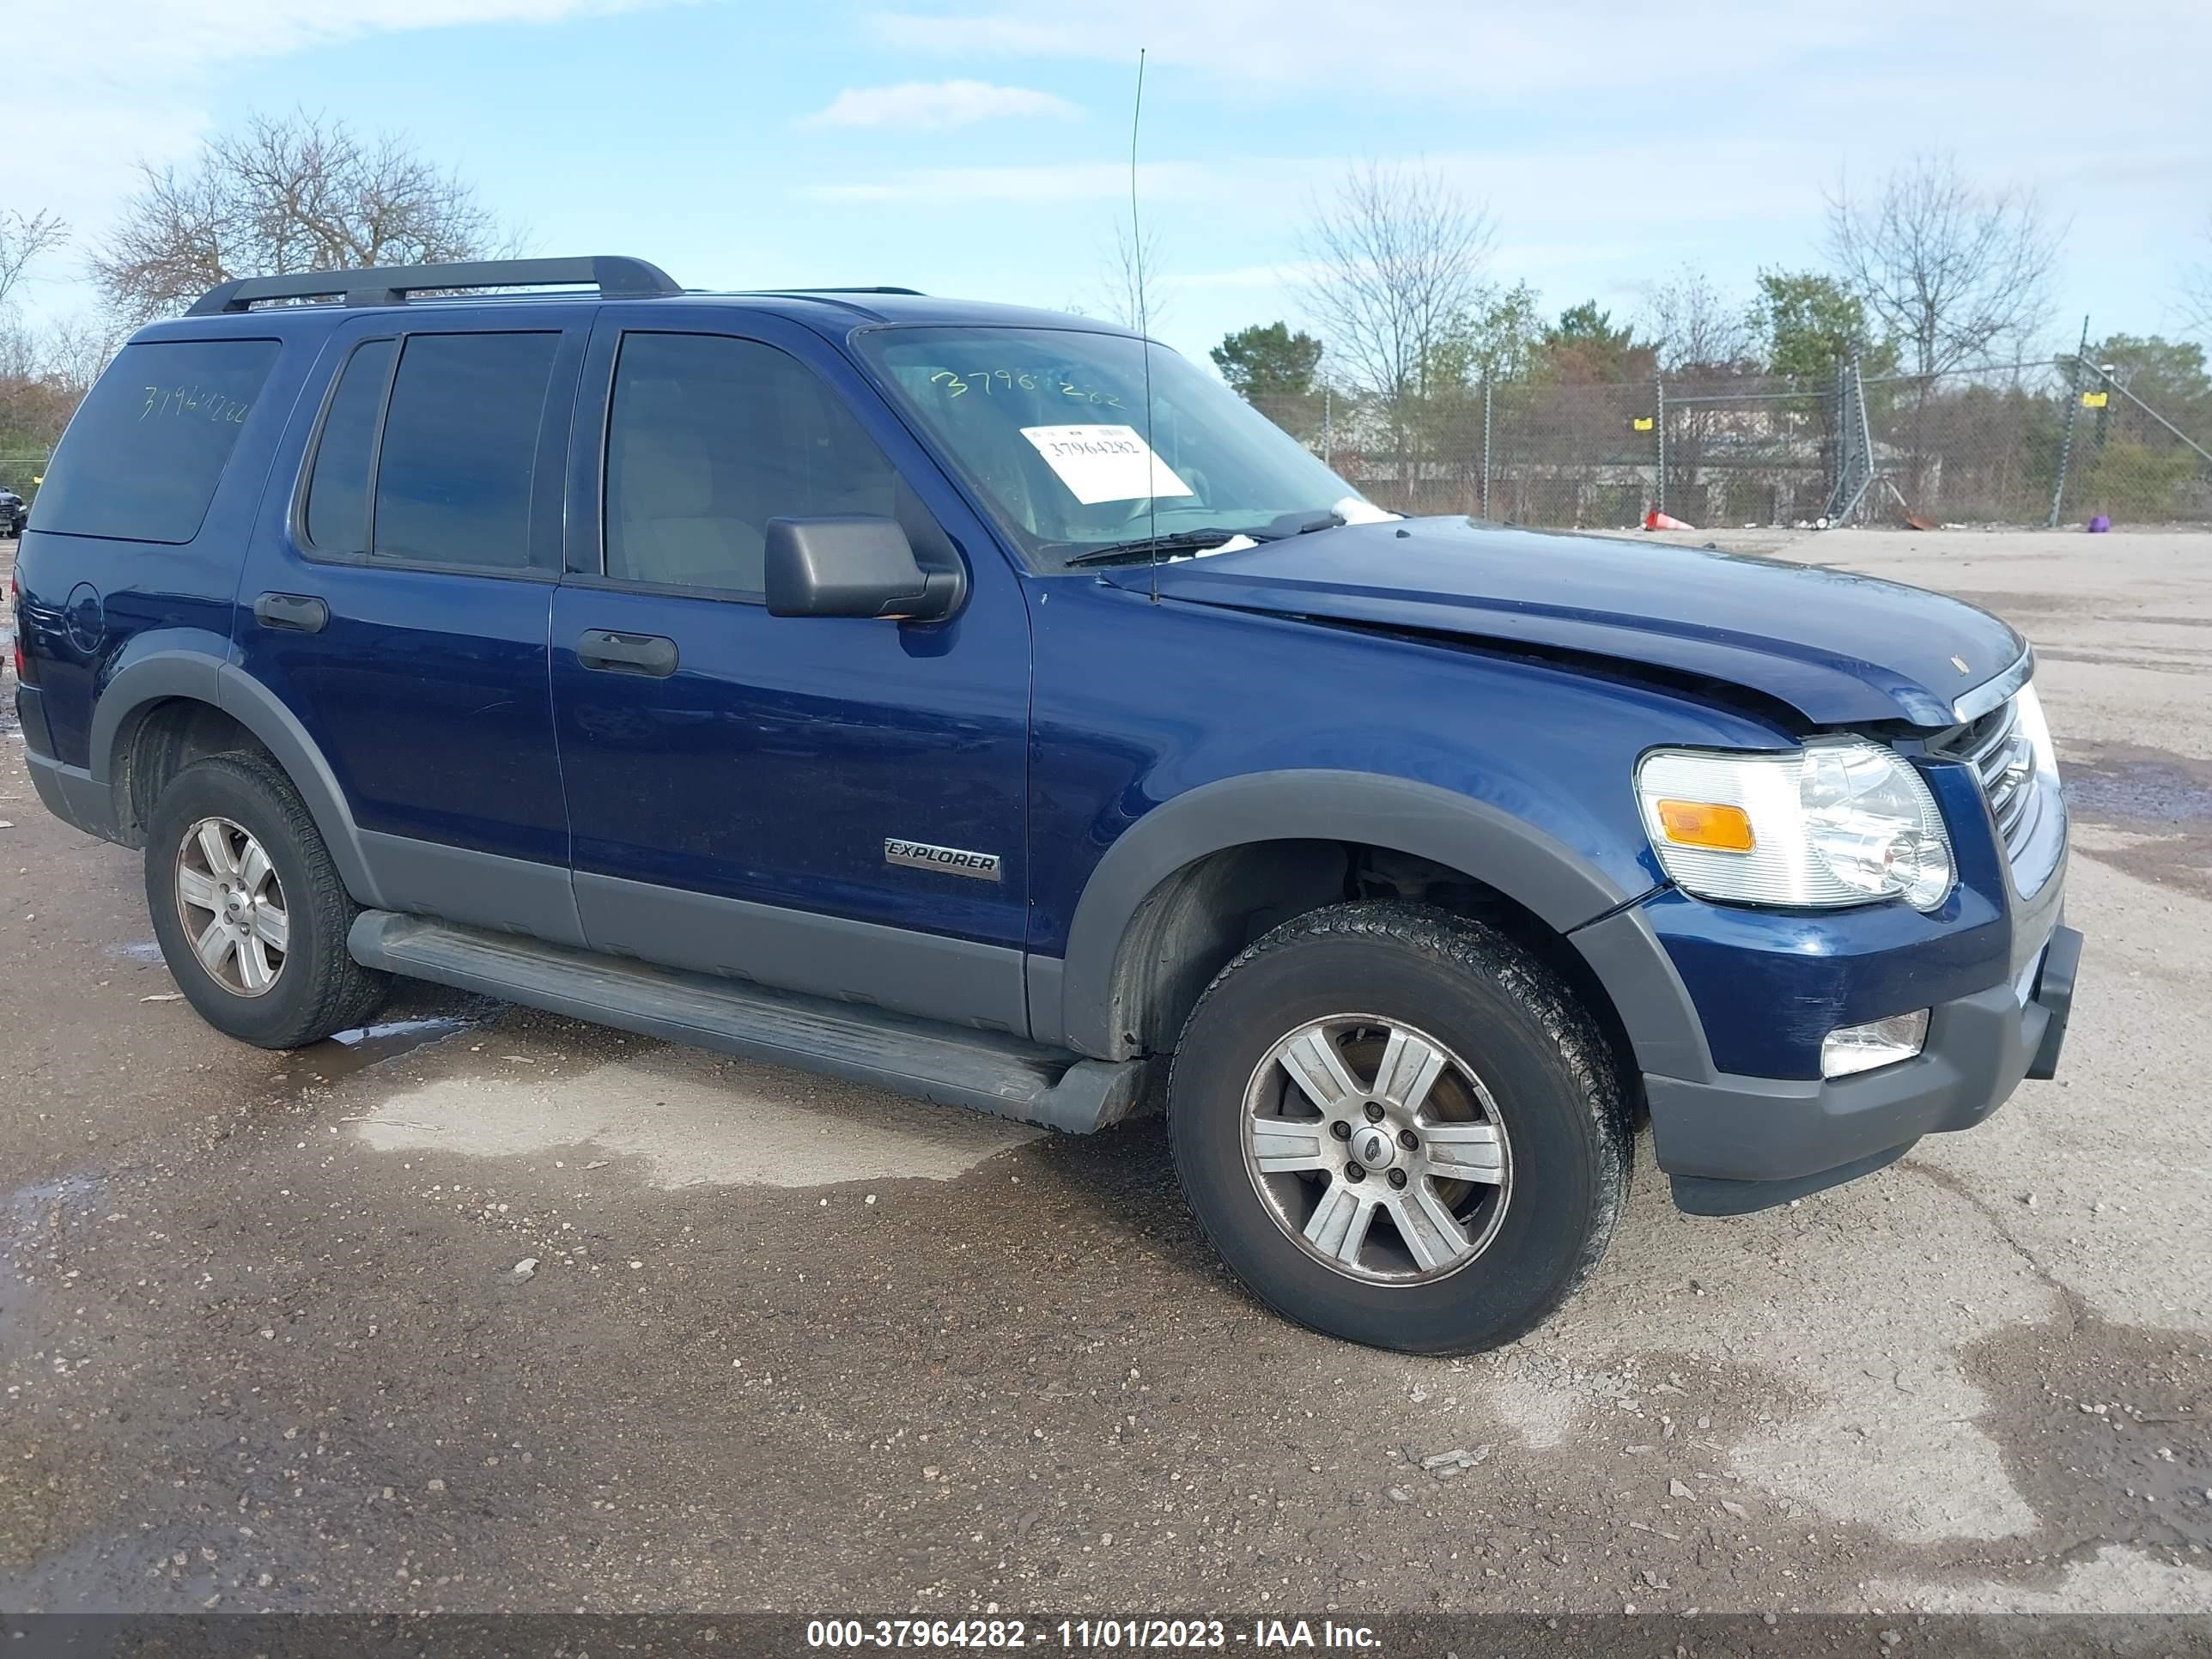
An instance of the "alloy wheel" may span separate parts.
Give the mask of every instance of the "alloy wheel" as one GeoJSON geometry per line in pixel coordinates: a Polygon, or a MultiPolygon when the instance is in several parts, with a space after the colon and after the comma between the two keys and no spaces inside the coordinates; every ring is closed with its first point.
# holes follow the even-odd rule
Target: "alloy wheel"
{"type": "Polygon", "coordinates": [[[1458,1272],[1479,1257],[1492,1239],[1510,1198],[1513,1166],[1505,1127],[1481,1079],[1442,1042],[1412,1026],[1372,1015],[1348,1013],[1306,1023],[1274,1042],[1252,1073],[1244,1100],[1243,1140],[1247,1172],[1279,1227],[1304,1249],[1336,1272],[1363,1280],[1396,1284],[1424,1283],[1458,1272]]]}
{"type": "Polygon", "coordinates": [[[175,858],[175,891],[179,920],[200,964],[224,989],[240,996],[258,997],[270,990],[283,970],[289,951],[289,916],[282,886],[265,850],[249,831],[228,817],[210,817],[192,823],[183,836],[175,858]]]}

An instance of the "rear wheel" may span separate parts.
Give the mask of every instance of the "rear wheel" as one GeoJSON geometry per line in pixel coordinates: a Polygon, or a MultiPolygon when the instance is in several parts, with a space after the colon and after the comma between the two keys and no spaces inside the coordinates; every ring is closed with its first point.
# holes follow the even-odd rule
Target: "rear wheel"
{"type": "Polygon", "coordinates": [[[1601,1258],[1625,1195],[1630,1158],[1627,1125],[1609,1054],[1594,1024],[1565,986],[1537,959],[1486,925],[1413,904],[1386,902],[1341,905],[1290,921],[1248,949],[1218,977],[1192,1015],[1173,1065],[1169,1129],[1191,1207],[1231,1267],[1254,1292],[1285,1316],[1328,1334],[1378,1346],[1421,1352],[1467,1352],[1508,1342],[1547,1318],[1601,1258]]]}
{"type": "Polygon", "coordinates": [[[151,817],[145,852],[148,904],[167,964],[185,997],[209,1024],[238,1039],[271,1048],[296,1048],[362,1022],[383,1000],[388,981],[354,962],[346,948],[346,933],[357,912],[305,805],[279,770],[256,757],[234,754],[202,760],[179,772],[163,792],[151,817]]]}

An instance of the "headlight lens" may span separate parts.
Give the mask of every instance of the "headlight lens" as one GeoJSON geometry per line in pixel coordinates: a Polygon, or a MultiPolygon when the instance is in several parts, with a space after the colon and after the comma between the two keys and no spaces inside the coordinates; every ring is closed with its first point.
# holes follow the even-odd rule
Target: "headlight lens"
{"type": "Polygon", "coordinates": [[[2028,739],[2039,779],[2054,794],[2058,790],[2058,776],[2055,747],[2037,691],[2032,682],[2021,688],[2014,699],[2018,730],[2028,739]]]}
{"type": "Polygon", "coordinates": [[[1862,739],[1810,743],[1798,751],[1778,754],[1724,754],[1686,750],[1654,750],[1639,763],[1636,783],[1647,830],[1667,874],[1686,890],[1709,899],[1791,907],[1838,907],[1899,896],[1923,911],[1942,904],[1954,882],[1951,850],[1932,795],[1916,770],[1890,749],[1862,739]]]}

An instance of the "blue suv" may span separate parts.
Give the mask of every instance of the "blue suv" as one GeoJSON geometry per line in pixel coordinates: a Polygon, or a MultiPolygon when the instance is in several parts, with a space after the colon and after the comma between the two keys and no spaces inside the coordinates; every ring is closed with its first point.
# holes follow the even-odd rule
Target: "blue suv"
{"type": "Polygon", "coordinates": [[[1956,600],[1832,570],[1382,510],[1215,381],[1168,350],[1093,320],[881,290],[693,295],[643,261],[599,257],[233,281],[125,346],[73,421],[37,499],[18,560],[16,699],[41,799],[72,825],[143,852],[151,918],[178,985],[207,1021],[243,1041],[284,1048],[362,1022],[398,974],[1080,1133],[1163,1099],[1176,1164],[1197,1220],[1246,1285],[1287,1316],[1355,1341],[1430,1353],[1496,1346],[1539,1323],[1598,1262],[1621,1208],[1641,1126],[1681,1208],[1725,1216],[1780,1203],[1880,1169],[1929,1132],[1968,1127],[2057,1060],[2081,940],[2060,922],[2067,818],[2024,641],[1956,600]]]}

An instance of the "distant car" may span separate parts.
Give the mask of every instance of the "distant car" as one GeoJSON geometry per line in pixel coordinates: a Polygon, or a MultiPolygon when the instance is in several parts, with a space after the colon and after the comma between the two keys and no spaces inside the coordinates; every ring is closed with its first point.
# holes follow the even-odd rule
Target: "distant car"
{"type": "Polygon", "coordinates": [[[22,498],[13,492],[0,487],[0,535],[20,538],[27,516],[27,506],[22,498]]]}
{"type": "MultiPolygon", "coordinates": [[[[143,851],[153,929],[182,995],[219,1030],[271,1048],[302,1046],[368,1019],[397,974],[1074,1131],[1103,1128],[1164,1093],[1175,1164],[1204,1235],[1271,1306],[1328,1333],[1425,1353],[1496,1346],[1545,1319],[1601,1257],[1622,1208],[1640,1122],[1683,1210],[1741,1215],[1870,1174],[1933,1132],[1966,1129],[2057,1063],[2082,939],[2061,923],[2068,819],[2026,641],[1964,602],[1833,570],[1382,511],[1210,375],[1110,324],[890,291],[699,295],[641,261],[601,257],[239,279],[127,343],[70,424],[16,562],[15,707],[39,796],[63,820],[143,851]],[[597,293],[408,299],[528,284],[597,293]]],[[[1069,1213],[1112,1218],[1124,1261],[1182,1250],[1188,1229],[1127,1243],[1143,1160],[1069,1213]]],[[[1623,1276],[1680,1274],[1670,1233],[1623,1276]]]]}

